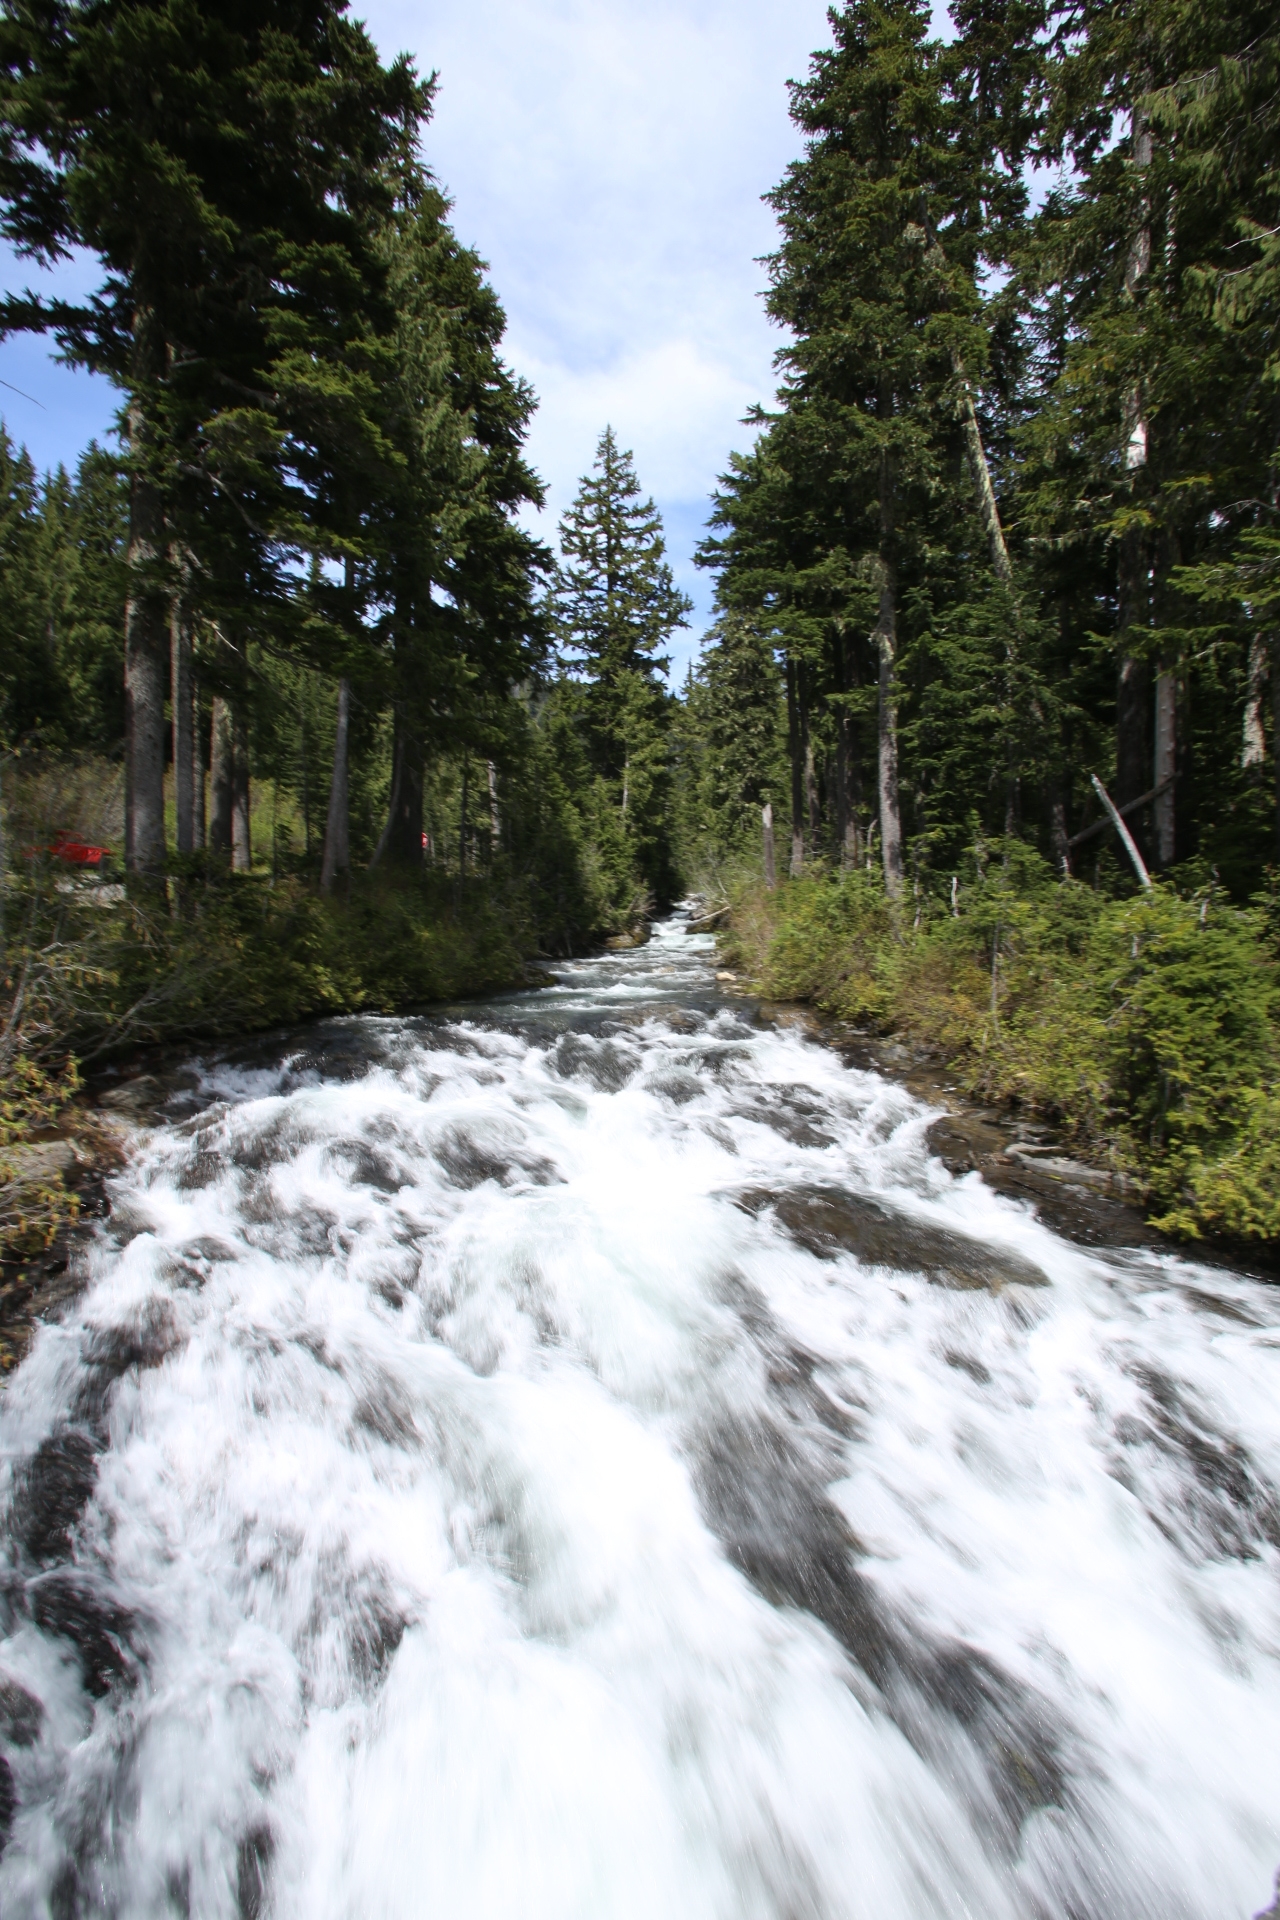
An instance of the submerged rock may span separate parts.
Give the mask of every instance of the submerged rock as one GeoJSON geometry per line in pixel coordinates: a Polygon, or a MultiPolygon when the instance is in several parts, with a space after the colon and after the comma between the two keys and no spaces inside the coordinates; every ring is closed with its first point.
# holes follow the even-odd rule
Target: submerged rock
{"type": "Polygon", "coordinates": [[[930,1283],[955,1288],[996,1290],[1008,1284],[1045,1285],[1046,1277],[1038,1267],[1006,1248],[995,1248],[895,1209],[880,1199],[835,1188],[804,1186],[780,1194],[750,1188],[733,1196],[734,1204],[754,1216],[770,1213],[795,1242],[819,1258],[829,1259],[848,1252],[865,1265],[924,1274],[930,1283]]]}

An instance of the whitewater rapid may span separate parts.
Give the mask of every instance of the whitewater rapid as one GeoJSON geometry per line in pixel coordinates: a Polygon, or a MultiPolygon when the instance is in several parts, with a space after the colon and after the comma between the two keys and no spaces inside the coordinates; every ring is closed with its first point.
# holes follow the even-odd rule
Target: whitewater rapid
{"type": "Polygon", "coordinates": [[[340,1020],[255,1057],[200,1063],[117,1179],[77,1305],[39,1336],[1,1396],[0,1911],[6,1916],[256,1916],[333,1920],[1241,1920],[1268,1903],[1280,1840],[1280,1297],[1267,1284],[1152,1250],[1100,1255],[1065,1242],[973,1174],[956,1180],[926,1150],[930,1111],[904,1091],[715,993],[712,945],[673,920],[640,952],[563,967],[553,988],[431,1018],[340,1020]]]}

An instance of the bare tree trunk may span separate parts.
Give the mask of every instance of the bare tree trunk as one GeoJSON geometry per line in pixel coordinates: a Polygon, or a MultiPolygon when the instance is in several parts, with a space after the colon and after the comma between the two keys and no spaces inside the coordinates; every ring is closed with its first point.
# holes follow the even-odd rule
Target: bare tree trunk
{"type": "Polygon", "coordinates": [[[196,843],[194,830],[195,736],[192,693],[190,625],[186,606],[180,594],[175,594],[170,613],[170,696],[172,729],[175,803],[175,843],[178,854],[191,854],[196,843]]]}
{"type": "Polygon", "coordinates": [[[804,866],[803,787],[803,752],[800,730],[796,663],[788,653],[786,668],[786,682],[791,812],[791,848],[789,870],[791,877],[799,876],[804,866]]]}
{"type": "Polygon", "coordinates": [[[466,869],[466,853],[468,801],[468,761],[464,755],[461,770],[459,832],[459,881],[465,877],[466,869]]]}
{"type": "Polygon", "coordinates": [[[1147,662],[1127,654],[1120,663],[1117,691],[1115,798],[1121,806],[1154,784],[1148,773],[1148,717],[1151,701],[1151,674],[1147,662]]]}
{"type": "MultiPolygon", "coordinates": [[[[165,598],[155,574],[163,551],[164,521],[161,497],[144,473],[134,470],[130,485],[130,521],[127,557],[129,589],[125,612],[124,689],[125,693],[126,869],[132,876],[156,878],[163,869],[165,854],[164,793],[165,704],[168,658],[165,598]]],[[[145,425],[138,401],[129,408],[129,440],[135,458],[144,451],[145,425]]],[[[135,321],[135,358],[142,376],[147,378],[148,324],[144,314],[135,321]]]]}
{"type": "Polygon", "coordinates": [[[1066,809],[1059,777],[1055,771],[1046,782],[1046,798],[1049,806],[1051,843],[1055,861],[1066,878],[1071,876],[1070,851],[1066,809]]]}
{"type": "Polygon", "coordinates": [[[1256,770],[1259,774],[1265,761],[1266,745],[1264,714],[1265,704],[1264,690],[1268,676],[1270,652],[1267,635],[1255,632],[1251,637],[1248,658],[1248,678],[1246,704],[1244,709],[1241,766],[1245,771],[1256,770]]]}
{"type": "Polygon", "coordinates": [[[1270,647],[1270,672],[1273,708],[1272,751],[1275,800],[1276,856],[1280,862],[1280,633],[1272,633],[1270,647]]]}
{"type": "Polygon", "coordinates": [[[1155,851],[1157,865],[1162,868],[1172,865],[1176,857],[1175,784],[1177,747],[1176,710],[1176,678],[1171,666],[1163,660],[1156,679],[1155,704],[1154,782],[1158,790],[1154,805],[1155,851]]]}
{"type": "Polygon", "coordinates": [[[330,892],[337,874],[348,872],[350,867],[349,844],[348,754],[349,748],[350,690],[349,680],[344,677],[339,680],[333,765],[321,876],[321,891],[330,892]]]}
{"type": "Polygon", "coordinates": [[[392,787],[386,824],[370,863],[371,870],[385,857],[398,868],[419,870],[423,863],[423,772],[421,743],[405,726],[401,710],[397,706],[394,722],[392,787]]]}
{"type": "Polygon", "coordinates": [[[495,764],[490,759],[486,763],[490,811],[490,824],[492,847],[496,851],[499,845],[501,826],[501,821],[498,794],[497,771],[495,764]]]}
{"type": "MultiPolygon", "coordinates": [[[[970,384],[958,352],[953,352],[952,365],[961,389],[961,411],[966,457],[988,543],[993,568],[1002,585],[1013,592],[1013,572],[970,384]]],[[[1021,610],[1015,609],[1016,618],[1021,610]]]]}
{"type": "MultiPolygon", "coordinates": [[[[858,738],[852,716],[842,702],[837,717],[835,771],[836,806],[836,835],[840,865],[847,868],[859,864],[861,853],[860,817],[862,800],[862,788],[858,738]]],[[[837,678],[839,692],[843,695],[852,691],[858,680],[856,659],[849,636],[841,635],[837,643],[837,678]]]]}
{"type": "Polygon", "coordinates": [[[206,802],[204,740],[204,729],[200,696],[198,684],[193,675],[191,696],[192,714],[192,781],[193,785],[192,808],[192,830],[193,850],[203,850],[206,845],[206,802]]]}
{"type": "MultiPolygon", "coordinates": [[[[1151,689],[1150,666],[1128,650],[1128,634],[1150,624],[1149,562],[1142,530],[1134,524],[1121,536],[1118,589],[1119,628],[1122,651],[1117,694],[1115,799],[1122,806],[1154,783],[1148,777],[1147,747],[1151,689]]],[[[1123,460],[1132,490],[1148,459],[1148,426],[1141,387],[1136,385],[1127,396],[1123,425],[1123,460]]],[[[1129,247],[1124,286],[1128,299],[1134,300],[1150,268],[1151,238],[1149,215],[1145,206],[1129,247]]],[[[1132,163],[1136,172],[1146,173],[1152,158],[1151,132],[1145,111],[1136,103],[1131,112],[1132,163]]]]}
{"type": "Polygon", "coordinates": [[[233,740],[234,744],[232,796],[232,866],[234,871],[248,872],[252,867],[250,779],[247,724],[242,712],[233,712],[233,740]]]}
{"type": "Polygon", "coordinates": [[[878,652],[878,793],[882,859],[886,888],[891,898],[898,899],[903,891],[904,877],[898,771],[896,667],[896,571],[891,550],[895,524],[894,478],[890,457],[882,454],[880,476],[880,536],[878,621],[874,636],[878,652]]]}
{"type": "Polygon", "coordinates": [[[810,719],[811,711],[811,669],[803,663],[798,669],[797,686],[803,758],[805,809],[806,849],[813,852],[818,846],[821,821],[817,777],[810,719]]]}
{"type": "Polygon", "coordinates": [[[212,703],[211,738],[211,766],[212,812],[209,829],[209,846],[211,851],[227,855],[231,854],[234,775],[234,753],[232,715],[229,705],[223,697],[215,696],[212,703]]]}
{"type": "Polygon", "coordinates": [[[777,884],[775,843],[772,804],[767,802],[762,809],[764,883],[767,890],[774,891],[777,884]]]}
{"type": "Polygon", "coordinates": [[[1091,775],[1091,781],[1125,847],[1140,883],[1148,891],[1152,884],[1139,850],[1119,810],[1096,775],[1091,775]]]}

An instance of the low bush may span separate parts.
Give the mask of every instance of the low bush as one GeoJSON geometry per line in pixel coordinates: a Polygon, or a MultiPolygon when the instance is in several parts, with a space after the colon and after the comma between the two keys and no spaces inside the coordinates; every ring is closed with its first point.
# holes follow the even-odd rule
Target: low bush
{"type": "Polygon", "coordinates": [[[940,1053],[975,1095],[1035,1112],[1054,1122],[1078,1151],[1137,1178],[1157,1224],[1188,1237],[1210,1232],[1248,1243],[1280,1239],[1280,995],[1274,902],[1235,907],[1212,884],[1181,891],[1166,883],[1131,898],[1106,897],[1077,882],[1058,880],[1038,857],[1013,841],[977,857],[948,895],[890,903],[878,875],[865,871],[815,873],[785,882],[771,895],[752,879],[732,885],[733,919],[722,951],[758,991],[773,998],[802,999],[854,1025],[899,1033],[940,1053]]]}
{"type": "Polygon", "coordinates": [[[158,897],[125,898],[89,883],[70,884],[54,863],[27,862],[3,892],[3,969],[0,973],[0,1259],[24,1260],[42,1252],[75,1211],[75,1199],[58,1172],[32,1172],[43,1164],[31,1144],[65,1127],[83,1067],[144,1046],[203,1042],[270,1029],[326,1013],[395,1010],[503,988],[519,980],[532,939],[524,925],[518,896],[507,897],[486,881],[432,876],[398,886],[379,878],[358,878],[342,893],[326,899],[300,879],[231,874],[214,864],[192,859],[158,897]]]}

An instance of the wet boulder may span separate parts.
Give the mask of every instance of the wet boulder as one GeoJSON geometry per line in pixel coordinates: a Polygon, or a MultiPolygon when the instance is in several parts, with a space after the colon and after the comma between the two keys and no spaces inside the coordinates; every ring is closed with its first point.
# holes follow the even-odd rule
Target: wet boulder
{"type": "Polygon", "coordinates": [[[923,1275],[930,1283],[952,1288],[997,1290],[1009,1284],[1044,1285],[1047,1278],[1039,1267],[1007,1248],[996,1247],[900,1211],[881,1198],[834,1187],[807,1186],[776,1192],[752,1188],[733,1195],[734,1204],[754,1216],[770,1215],[793,1241],[822,1260],[852,1254],[861,1264],[923,1275]]]}

